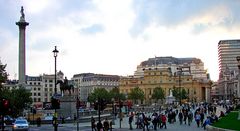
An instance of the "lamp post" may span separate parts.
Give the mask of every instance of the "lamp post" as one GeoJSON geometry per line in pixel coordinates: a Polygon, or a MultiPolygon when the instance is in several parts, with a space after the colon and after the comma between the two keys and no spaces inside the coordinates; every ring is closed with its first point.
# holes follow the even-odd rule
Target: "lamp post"
{"type": "Polygon", "coordinates": [[[180,96],[180,105],[182,105],[182,95],[181,82],[182,68],[180,67],[177,68],[179,77],[179,82],[180,96]]]}
{"type": "MultiPolygon", "coordinates": [[[[55,61],[55,79],[54,83],[55,81],[54,88],[54,96],[58,95],[57,94],[56,81],[57,81],[56,78],[56,74],[57,70],[56,65],[57,59],[57,55],[59,51],[57,50],[57,46],[54,47],[56,48],[52,51],[54,55],[55,61]]],[[[55,113],[54,118],[55,116],[54,123],[54,131],[57,131],[58,126],[57,121],[57,112],[55,107],[55,113]]]]}
{"type": "MultiPolygon", "coordinates": [[[[238,84],[237,95],[239,98],[240,90],[240,56],[237,56],[236,59],[238,63],[238,84]]],[[[240,110],[239,108],[238,116],[238,120],[240,120],[240,110]]],[[[239,104],[238,102],[237,104],[239,104]]]]}

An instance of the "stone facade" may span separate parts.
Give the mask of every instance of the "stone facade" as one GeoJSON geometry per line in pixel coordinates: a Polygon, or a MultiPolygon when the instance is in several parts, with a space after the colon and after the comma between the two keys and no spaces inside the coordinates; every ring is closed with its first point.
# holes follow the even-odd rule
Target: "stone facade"
{"type": "Polygon", "coordinates": [[[184,88],[187,92],[189,96],[189,100],[187,101],[193,102],[197,102],[206,101],[207,97],[207,90],[209,90],[209,95],[210,93],[210,85],[209,80],[198,79],[194,78],[193,77],[187,70],[182,68],[182,74],[180,75],[176,74],[173,74],[171,68],[159,68],[151,69],[153,68],[149,68],[144,70],[143,75],[142,77],[137,77],[133,76],[129,77],[121,77],[120,82],[119,89],[120,87],[120,92],[126,94],[130,93],[132,88],[138,87],[144,91],[145,99],[144,103],[148,103],[151,102],[151,97],[153,93],[154,88],[159,87],[163,89],[165,93],[165,97],[169,96],[170,90],[174,88],[184,88]]]}
{"type": "Polygon", "coordinates": [[[86,73],[81,73],[83,74],[78,74],[74,75],[72,79],[74,83],[74,84],[79,90],[79,94],[81,102],[82,101],[87,101],[88,96],[94,89],[99,88],[104,88],[108,91],[110,91],[112,88],[120,86],[119,85],[119,81],[120,77],[116,75],[106,75],[102,74],[86,73]]]}

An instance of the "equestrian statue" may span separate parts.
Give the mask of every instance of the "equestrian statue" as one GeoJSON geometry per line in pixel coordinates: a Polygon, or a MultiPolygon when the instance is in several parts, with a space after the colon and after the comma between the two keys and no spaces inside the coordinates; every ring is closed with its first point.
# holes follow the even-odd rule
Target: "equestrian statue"
{"type": "Polygon", "coordinates": [[[68,82],[68,80],[66,76],[63,82],[62,80],[57,80],[57,81],[56,85],[60,84],[61,95],[63,92],[63,95],[65,91],[68,90],[70,96],[71,94],[71,89],[74,94],[74,86],[73,85],[69,85],[68,82]]]}

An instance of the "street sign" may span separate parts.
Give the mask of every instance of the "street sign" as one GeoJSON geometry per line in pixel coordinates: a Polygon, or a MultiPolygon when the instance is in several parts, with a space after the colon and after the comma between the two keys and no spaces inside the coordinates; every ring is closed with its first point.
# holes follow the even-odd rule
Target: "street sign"
{"type": "Polygon", "coordinates": [[[55,94],[54,93],[53,98],[58,99],[60,99],[62,96],[62,94],[55,94]]]}

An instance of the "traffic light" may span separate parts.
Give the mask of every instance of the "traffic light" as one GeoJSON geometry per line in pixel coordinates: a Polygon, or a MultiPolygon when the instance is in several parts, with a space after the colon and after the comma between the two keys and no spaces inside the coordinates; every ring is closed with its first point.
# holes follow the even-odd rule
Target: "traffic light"
{"type": "Polygon", "coordinates": [[[98,104],[99,106],[98,102],[94,102],[94,110],[98,110],[98,104]]]}
{"type": "Polygon", "coordinates": [[[94,103],[94,109],[97,110],[98,110],[98,105],[101,111],[102,111],[107,107],[107,103],[106,100],[102,99],[100,99],[94,103]]]}
{"type": "Polygon", "coordinates": [[[77,98],[76,105],[76,109],[79,109],[80,107],[80,101],[78,97],[77,98]]]}
{"type": "Polygon", "coordinates": [[[51,99],[52,109],[60,109],[60,100],[53,97],[51,99]]]}
{"type": "Polygon", "coordinates": [[[106,108],[107,104],[106,100],[102,99],[100,101],[100,110],[102,111],[106,108]]]}
{"type": "Polygon", "coordinates": [[[5,99],[2,99],[1,104],[1,111],[6,114],[7,113],[9,112],[9,100],[5,99]]]}

